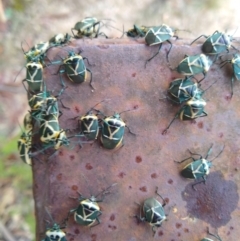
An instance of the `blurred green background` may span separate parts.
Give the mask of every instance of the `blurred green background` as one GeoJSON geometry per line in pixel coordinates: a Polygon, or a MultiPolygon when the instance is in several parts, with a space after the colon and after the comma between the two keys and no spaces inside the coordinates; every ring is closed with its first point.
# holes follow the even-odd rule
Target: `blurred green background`
{"type": "MultiPolygon", "coordinates": [[[[0,0],[0,113],[1,117],[0,126],[0,240],[12,240],[3,235],[5,231],[10,233],[15,240],[34,240],[35,221],[34,216],[34,204],[32,196],[32,177],[31,168],[23,163],[19,158],[17,150],[17,141],[21,133],[19,123],[22,123],[23,117],[28,110],[27,97],[21,82],[25,74],[24,65],[25,61],[21,46],[21,42],[25,51],[40,41],[46,41],[56,33],[71,33],[71,29],[76,22],[88,16],[94,16],[100,19],[111,19],[111,25],[119,29],[130,29],[134,23],[149,26],[165,23],[174,28],[191,31],[189,32],[179,32],[180,37],[194,39],[201,34],[211,35],[215,30],[226,31],[238,38],[239,30],[240,15],[238,10],[240,2],[232,0],[227,1],[219,0],[134,0],[130,1],[126,0],[118,1],[104,0],[100,1],[92,0],[85,1],[47,0],[36,1],[26,0],[0,0]]],[[[120,37],[122,32],[116,31],[106,33],[111,37],[120,37]]]]}

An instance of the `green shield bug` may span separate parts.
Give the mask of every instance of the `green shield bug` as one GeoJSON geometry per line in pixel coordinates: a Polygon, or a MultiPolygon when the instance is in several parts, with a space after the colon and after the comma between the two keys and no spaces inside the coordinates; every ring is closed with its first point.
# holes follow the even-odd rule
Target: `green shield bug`
{"type": "Polygon", "coordinates": [[[54,47],[63,45],[69,42],[71,38],[71,37],[67,32],[65,35],[61,33],[54,35],[53,37],[49,39],[49,43],[50,47],[54,47]]]}
{"type": "Polygon", "coordinates": [[[196,98],[200,97],[203,93],[203,91],[199,88],[199,84],[193,81],[191,77],[184,77],[186,78],[182,79],[181,78],[173,80],[170,84],[168,91],[168,93],[170,100],[177,104],[180,104],[192,98],[196,97],[196,98]]]}
{"type": "Polygon", "coordinates": [[[86,198],[79,194],[80,195],[78,199],[79,203],[78,207],[69,211],[69,213],[68,218],[71,213],[75,214],[74,215],[74,220],[79,224],[85,226],[89,226],[93,227],[99,224],[100,224],[100,222],[99,217],[102,213],[98,204],[98,202],[102,202],[109,189],[113,186],[117,184],[115,183],[113,184],[102,191],[95,196],[91,195],[91,197],[90,198],[86,198]],[[102,195],[101,196],[100,200],[96,198],[100,195],[102,195]],[[92,225],[96,222],[98,222],[94,225],[92,225]]]}
{"type": "Polygon", "coordinates": [[[143,26],[139,27],[139,26],[134,24],[134,25],[133,29],[128,30],[126,33],[128,37],[136,38],[137,37],[144,37],[149,29],[149,27],[143,26]]]}
{"type": "Polygon", "coordinates": [[[175,116],[164,131],[162,133],[163,135],[167,133],[167,131],[170,127],[174,120],[178,118],[183,121],[188,120],[192,120],[200,117],[204,117],[208,115],[207,114],[204,110],[205,104],[206,106],[206,101],[199,96],[198,97],[194,97],[185,102],[184,104],[176,114],[175,116]]]}
{"type": "Polygon", "coordinates": [[[200,38],[203,37],[207,38],[205,39],[207,40],[203,43],[202,48],[203,53],[213,55],[217,55],[224,52],[229,52],[229,50],[231,46],[235,49],[236,48],[231,45],[233,39],[232,36],[228,35],[225,33],[220,32],[216,30],[213,34],[209,36],[203,35],[200,36],[191,43],[190,45],[192,44],[200,38]]]}
{"type": "Polygon", "coordinates": [[[98,21],[97,18],[93,17],[87,17],[82,20],[76,23],[74,27],[71,29],[74,37],[77,38],[89,37],[93,38],[97,38],[99,34],[101,21],[98,21]],[[74,34],[73,30],[77,31],[77,34],[74,34]]]}
{"type": "Polygon", "coordinates": [[[104,148],[109,149],[115,149],[115,150],[123,146],[123,138],[125,130],[125,127],[127,127],[130,133],[134,135],[135,135],[129,128],[122,119],[121,120],[120,114],[124,112],[130,111],[131,110],[127,110],[120,113],[115,113],[115,114],[111,116],[107,116],[103,119],[101,119],[101,133],[100,140],[104,148]]]}
{"type": "Polygon", "coordinates": [[[88,140],[93,141],[97,139],[99,132],[99,120],[97,115],[99,112],[99,111],[94,109],[97,105],[101,103],[106,100],[103,100],[95,105],[84,115],[79,118],[78,122],[81,132],[88,140]],[[97,114],[94,114],[93,110],[97,111],[97,114]]]}
{"type": "Polygon", "coordinates": [[[172,43],[170,42],[170,38],[173,37],[179,38],[173,34],[176,32],[166,24],[163,24],[159,26],[150,27],[148,31],[145,36],[145,40],[147,45],[151,46],[159,44],[160,45],[157,53],[147,60],[145,65],[150,61],[157,55],[158,55],[164,42],[168,42],[170,45],[170,47],[167,53],[167,59],[168,63],[169,61],[168,57],[172,47],[172,43]]]}
{"type": "Polygon", "coordinates": [[[202,157],[202,155],[195,153],[193,153],[189,150],[191,157],[186,158],[183,160],[176,163],[182,163],[190,159],[193,160],[184,167],[183,168],[181,172],[181,175],[186,178],[199,180],[200,178],[204,179],[200,181],[193,184],[192,186],[195,190],[195,187],[194,186],[203,182],[205,183],[206,181],[206,176],[209,174],[211,166],[212,166],[212,161],[218,157],[223,152],[224,148],[224,146],[217,156],[210,161],[208,160],[207,159],[212,150],[212,146],[213,146],[212,144],[208,151],[205,158],[202,157]],[[192,156],[198,156],[198,159],[193,158],[192,156]]]}
{"type": "Polygon", "coordinates": [[[204,77],[200,80],[197,82],[199,83],[205,78],[206,74],[209,70],[211,65],[212,65],[212,61],[204,54],[196,54],[198,55],[189,56],[185,55],[184,59],[181,61],[175,70],[180,73],[186,76],[191,76],[202,73],[204,77]]]}
{"type": "Polygon", "coordinates": [[[227,63],[231,63],[233,71],[232,77],[231,80],[231,99],[233,95],[233,86],[234,78],[239,81],[240,81],[240,55],[238,54],[234,54],[232,59],[230,60],[226,60],[221,63],[221,68],[227,63]]]}
{"type": "Polygon", "coordinates": [[[55,222],[54,221],[48,210],[45,208],[53,224],[52,227],[48,227],[46,230],[45,234],[45,238],[41,240],[44,241],[67,241],[66,237],[66,233],[61,229],[63,229],[67,226],[66,225],[65,223],[64,226],[61,227],[60,225],[55,222]]]}
{"type": "Polygon", "coordinates": [[[28,90],[25,88],[28,91],[30,91],[30,93],[37,93],[42,91],[43,89],[43,66],[40,62],[39,60],[35,61],[31,61],[26,64],[26,68],[27,72],[26,73],[26,79],[23,80],[23,84],[25,80],[28,84],[28,90]]]}
{"type": "Polygon", "coordinates": [[[46,53],[50,46],[49,43],[49,41],[45,42],[41,42],[33,46],[29,51],[25,52],[23,51],[25,56],[27,60],[27,62],[33,61],[37,59],[43,60],[43,58],[46,54],[46,53]]]}
{"type": "Polygon", "coordinates": [[[18,144],[18,149],[19,155],[22,161],[29,165],[32,165],[31,152],[32,142],[31,137],[32,139],[32,136],[24,132],[23,132],[18,141],[17,146],[18,144]]]}
{"type": "MultiPolygon", "coordinates": [[[[87,78],[87,73],[90,73],[90,86],[94,89],[92,85],[92,73],[85,65],[84,60],[88,60],[87,61],[89,65],[88,59],[87,57],[83,57],[80,55],[81,51],[77,54],[75,52],[71,51],[70,50],[68,57],[63,60],[63,65],[60,66],[59,70],[60,78],[62,73],[66,73],[66,74],[71,81],[78,84],[83,83],[87,78]]],[[[62,80],[63,87],[65,85],[62,80]]]]}
{"type": "Polygon", "coordinates": [[[149,223],[152,227],[153,234],[155,234],[157,228],[160,227],[163,221],[166,220],[166,215],[164,209],[164,205],[165,207],[166,203],[162,196],[158,193],[158,188],[156,188],[156,194],[162,199],[163,203],[162,205],[159,201],[152,197],[145,200],[140,210],[140,212],[139,216],[137,215],[135,215],[136,218],[141,221],[145,221],[149,223]],[[143,212],[143,217],[142,215],[143,212]]]}
{"type": "Polygon", "coordinates": [[[58,116],[57,116],[53,114],[49,114],[47,115],[43,115],[43,119],[41,120],[40,131],[39,129],[40,134],[40,138],[41,142],[45,144],[45,148],[52,147],[54,147],[55,150],[57,150],[63,145],[67,146],[69,145],[69,141],[64,130],[60,128],[58,120],[58,116]]]}
{"type": "MultiPolygon", "coordinates": [[[[216,234],[216,235],[209,232],[209,227],[207,230],[208,235],[210,235],[214,237],[219,241],[223,241],[222,240],[218,234],[216,234]]],[[[201,241],[215,241],[212,239],[208,238],[205,238],[201,239],[201,241]]]]}

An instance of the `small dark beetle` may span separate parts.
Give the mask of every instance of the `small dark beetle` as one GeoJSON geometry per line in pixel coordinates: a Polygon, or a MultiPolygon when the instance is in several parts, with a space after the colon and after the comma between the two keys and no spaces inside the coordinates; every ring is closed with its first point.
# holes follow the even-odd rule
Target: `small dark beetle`
{"type": "Polygon", "coordinates": [[[144,37],[149,29],[149,27],[142,26],[140,27],[134,24],[134,28],[127,31],[126,33],[128,37],[136,38],[137,37],[144,37]]]}
{"type": "Polygon", "coordinates": [[[192,155],[199,156],[199,159],[194,159],[192,156],[185,159],[176,163],[182,163],[186,161],[187,160],[192,159],[192,162],[191,162],[184,167],[183,168],[181,172],[181,175],[186,178],[199,180],[198,179],[202,178],[203,180],[200,181],[193,184],[192,186],[195,190],[194,186],[203,182],[205,183],[206,181],[206,176],[209,174],[211,166],[212,166],[212,161],[215,159],[223,152],[224,148],[224,146],[222,149],[216,157],[210,161],[207,160],[208,157],[211,152],[212,148],[213,145],[212,144],[208,151],[206,156],[204,159],[201,154],[192,153],[189,149],[190,154],[192,155]]]}

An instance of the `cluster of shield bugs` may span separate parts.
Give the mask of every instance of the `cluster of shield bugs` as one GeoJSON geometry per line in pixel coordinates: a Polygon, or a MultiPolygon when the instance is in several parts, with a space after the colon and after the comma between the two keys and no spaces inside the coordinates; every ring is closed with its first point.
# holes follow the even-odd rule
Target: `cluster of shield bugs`
{"type": "Polygon", "coordinates": [[[125,131],[126,126],[131,134],[135,135],[129,128],[126,124],[122,119],[120,115],[124,112],[131,111],[129,110],[123,111],[119,113],[115,112],[112,116],[106,116],[100,111],[93,108],[104,101],[101,101],[89,110],[85,115],[81,116],[78,120],[80,131],[80,136],[85,136],[87,140],[92,141],[96,140],[99,135],[99,130],[101,130],[100,137],[100,141],[102,145],[105,149],[114,150],[118,149],[124,145],[123,139],[125,131]],[[100,114],[103,117],[99,117],[100,114]]]}
{"type": "MultiPolygon", "coordinates": [[[[31,157],[35,155],[32,150],[33,123],[38,125],[39,129],[40,139],[43,144],[43,150],[51,147],[57,150],[63,145],[68,146],[70,142],[65,130],[60,127],[59,120],[61,113],[58,107],[58,101],[66,86],[62,78],[63,73],[67,76],[70,81],[77,84],[84,83],[87,79],[87,75],[90,75],[90,85],[93,90],[92,83],[92,71],[86,67],[84,62],[86,59],[89,65],[88,58],[81,56],[81,52],[68,51],[68,55],[60,61],[50,62],[49,66],[56,64],[60,65],[58,72],[61,82],[62,88],[57,96],[53,96],[51,92],[47,90],[43,76],[43,71],[46,66],[47,51],[51,48],[65,45],[69,42],[71,38],[81,38],[85,37],[96,38],[100,35],[106,35],[100,32],[103,23],[95,18],[89,17],[77,22],[72,29],[73,37],[68,34],[58,34],[54,36],[48,41],[37,44],[24,53],[27,60],[26,68],[27,72],[26,77],[23,81],[24,86],[29,95],[29,104],[31,109],[24,119],[24,130],[18,142],[19,153],[22,160],[31,166],[32,161],[31,157]]],[[[186,56],[179,64],[175,70],[184,75],[186,78],[176,79],[171,82],[168,91],[168,98],[174,103],[182,105],[180,109],[164,132],[168,129],[176,118],[183,120],[190,120],[208,115],[204,109],[206,102],[202,97],[205,90],[200,89],[200,83],[205,77],[213,62],[206,54],[217,56],[223,52],[228,52],[232,40],[231,36],[216,31],[213,35],[208,37],[202,48],[204,53],[191,56],[186,56]],[[203,78],[198,81],[193,80],[195,74],[203,74],[203,78]]],[[[114,151],[124,145],[123,139],[126,126],[133,135],[129,128],[120,116],[125,111],[108,116],[96,109],[96,104],[82,116],[79,117],[78,122],[80,134],[75,136],[83,136],[89,141],[95,141],[98,137],[103,147],[114,151]]],[[[100,223],[99,217],[102,213],[98,204],[99,202],[103,201],[105,195],[114,184],[96,195],[92,195],[88,198],[84,197],[79,193],[78,204],[76,208],[70,210],[66,222],[73,213],[76,224],[93,227],[100,223]]],[[[133,29],[128,30],[126,33],[128,37],[144,37],[147,45],[151,46],[159,44],[158,52],[146,61],[146,63],[153,59],[159,53],[164,42],[168,42],[170,47],[167,53],[167,62],[169,62],[169,54],[172,48],[171,38],[175,36],[175,31],[165,24],[161,24],[163,25],[150,27],[133,25],[133,29]]],[[[156,229],[166,220],[166,216],[164,208],[166,203],[156,188],[156,194],[162,199],[162,203],[153,197],[146,199],[140,209],[140,214],[134,216],[140,221],[149,223],[152,227],[152,230],[155,235],[156,229]]],[[[197,180],[201,178],[204,179],[193,184],[193,189],[198,183],[205,182],[213,160],[219,156],[223,150],[211,161],[207,160],[213,147],[211,146],[205,158],[198,154],[190,152],[191,156],[179,162],[179,164],[191,159],[191,162],[182,169],[181,174],[183,177],[197,180]],[[198,156],[197,160],[192,156],[198,156]]],[[[53,225],[47,229],[45,236],[44,241],[66,241],[66,235],[62,229],[66,228],[54,222],[51,218],[53,225]]],[[[228,63],[232,63],[233,71],[232,84],[234,77],[239,81],[239,54],[234,54],[232,60],[225,60],[221,63],[221,67],[228,63]]],[[[220,237],[207,232],[209,234],[221,241],[220,237]]],[[[200,241],[210,241],[211,239],[205,238],[200,241]]],[[[233,83],[231,89],[233,94],[233,83]]]]}

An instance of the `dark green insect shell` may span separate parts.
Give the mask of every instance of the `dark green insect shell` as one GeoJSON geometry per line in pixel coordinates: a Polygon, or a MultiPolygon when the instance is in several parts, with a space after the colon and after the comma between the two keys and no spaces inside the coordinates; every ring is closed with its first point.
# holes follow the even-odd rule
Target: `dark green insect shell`
{"type": "Polygon", "coordinates": [[[214,54],[212,55],[218,54],[224,52],[228,52],[231,46],[232,40],[232,36],[226,34],[218,31],[216,31],[210,36],[209,36],[203,44],[202,47],[202,51],[207,54],[214,54]]]}
{"type": "Polygon", "coordinates": [[[102,123],[101,142],[104,148],[109,149],[116,149],[122,146],[123,144],[123,138],[126,124],[124,122],[120,117],[121,116],[117,113],[116,112],[113,116],[107,117],[102,120],[103,123],[102,123]]]}
{"type": "Polygon", "coordinates": [[[212,63],[212,62],[206,55],[202,54],[198,54],[198,55],[189,56],[185,56],[185,57],[179,64],[176,69],[178,72],[184,75],[189,76],[193,76],[193,75],[201,73],[205,75],[209,70],[212,63]]]}
{"type": "Polygon", "coordinates": [[[183,177],[191,179],[198,179],[203,177],[204,176],[208,175],[210,170],[208,169],[212,166],[212,162],[205,159],[197,159],[199,160],[194,160],[194,161],[188,164],[182,169],[181,174],[183,177]]]}
{"type": "Polygon", "coordinates": [[[188,100],[180,110],[179,115],[179,119],[184,121],[187,120],[191,120],[195,119],[199,117],[203,117],[207,115],[207,114],[204,110],[204,108],[206,104],[205,100],[201,98],[193,98],[189,100],[188,100]]]}
{"type": "Polygon", "coordinates": [[[93,140],[97,139],[99,131],[99,125],[98,118],[95,114],[90,111],[85,115],[81,117],[79,122],[81,131],[88,140],[93,140]]]}
{"type": "Polygon", "coordinates": [[[27,81],[29,89],[28,87],[28,90],[32,93],[37,93],[42,91],[43,89],[43,67],[41,63],[39,62],[28,62],[26,66],[26,79],[22,81],[27,81]]]}
{"type": "Polygon", "coordinates": [[[99,220],[98,218],[101,214],[100,208],[95,197],[92,196],[92,197],[88,199],[84,199],[80,200],[78,208],[75,210],[74,215],[74,219],[78,224],[86,226],[92,226],[96,220],[99,224],[99,220]]]}
{"type": "Polygon", "coordinates": [[[177,104],[180,104],[194,97],[199,98],[202,94],[203,92],[199,87],[198,83],[194,82],[190,77],[186,77],[185,79],[176,79],[171,82],[168,91],[168,93],[170,100],[177,104]]]}
{"type": "Polygon", "coordinates": [[[47,229],[45,236],[45,238],[41,241],[67,241],[65,232],[62,230],[61,229],[59,225],[55,223],[54,223],[52,227],[47,229]]]}
{"type": "Polygon", "coordinates": [[[170,27],[165,24],[160,25],[162,26],[157,26],[149,28],[149,29],[145,36],[145,40],[147,44],[148,45],[150,46],[162,43],[168,40],[172,37],[174,36],[174,32],[170,27]]]}
{"type": "Polygon", "coordinates": [[[85,18],[79,22],[76,23],[74,27],[73,29],[72,27],[72,33],[74,29],[77,33],[76,36],[73,32],[74,37],[79,38],[86,37],[90,37],[94,38],[98,37],[99,32],[100,28],[100,21],[96,20],[98,19],[94,17],[87,17],[85,18]]]}
{"type": "Polygon", "coordinates": [[[126,33],[128,37],[133,37],[131,38],[140,37],[144,37],[149,29],[149,27],[142,26],[140,27],[136,25],[134,25],[134,28],[127,31],[127,33],[126,33]]]}

